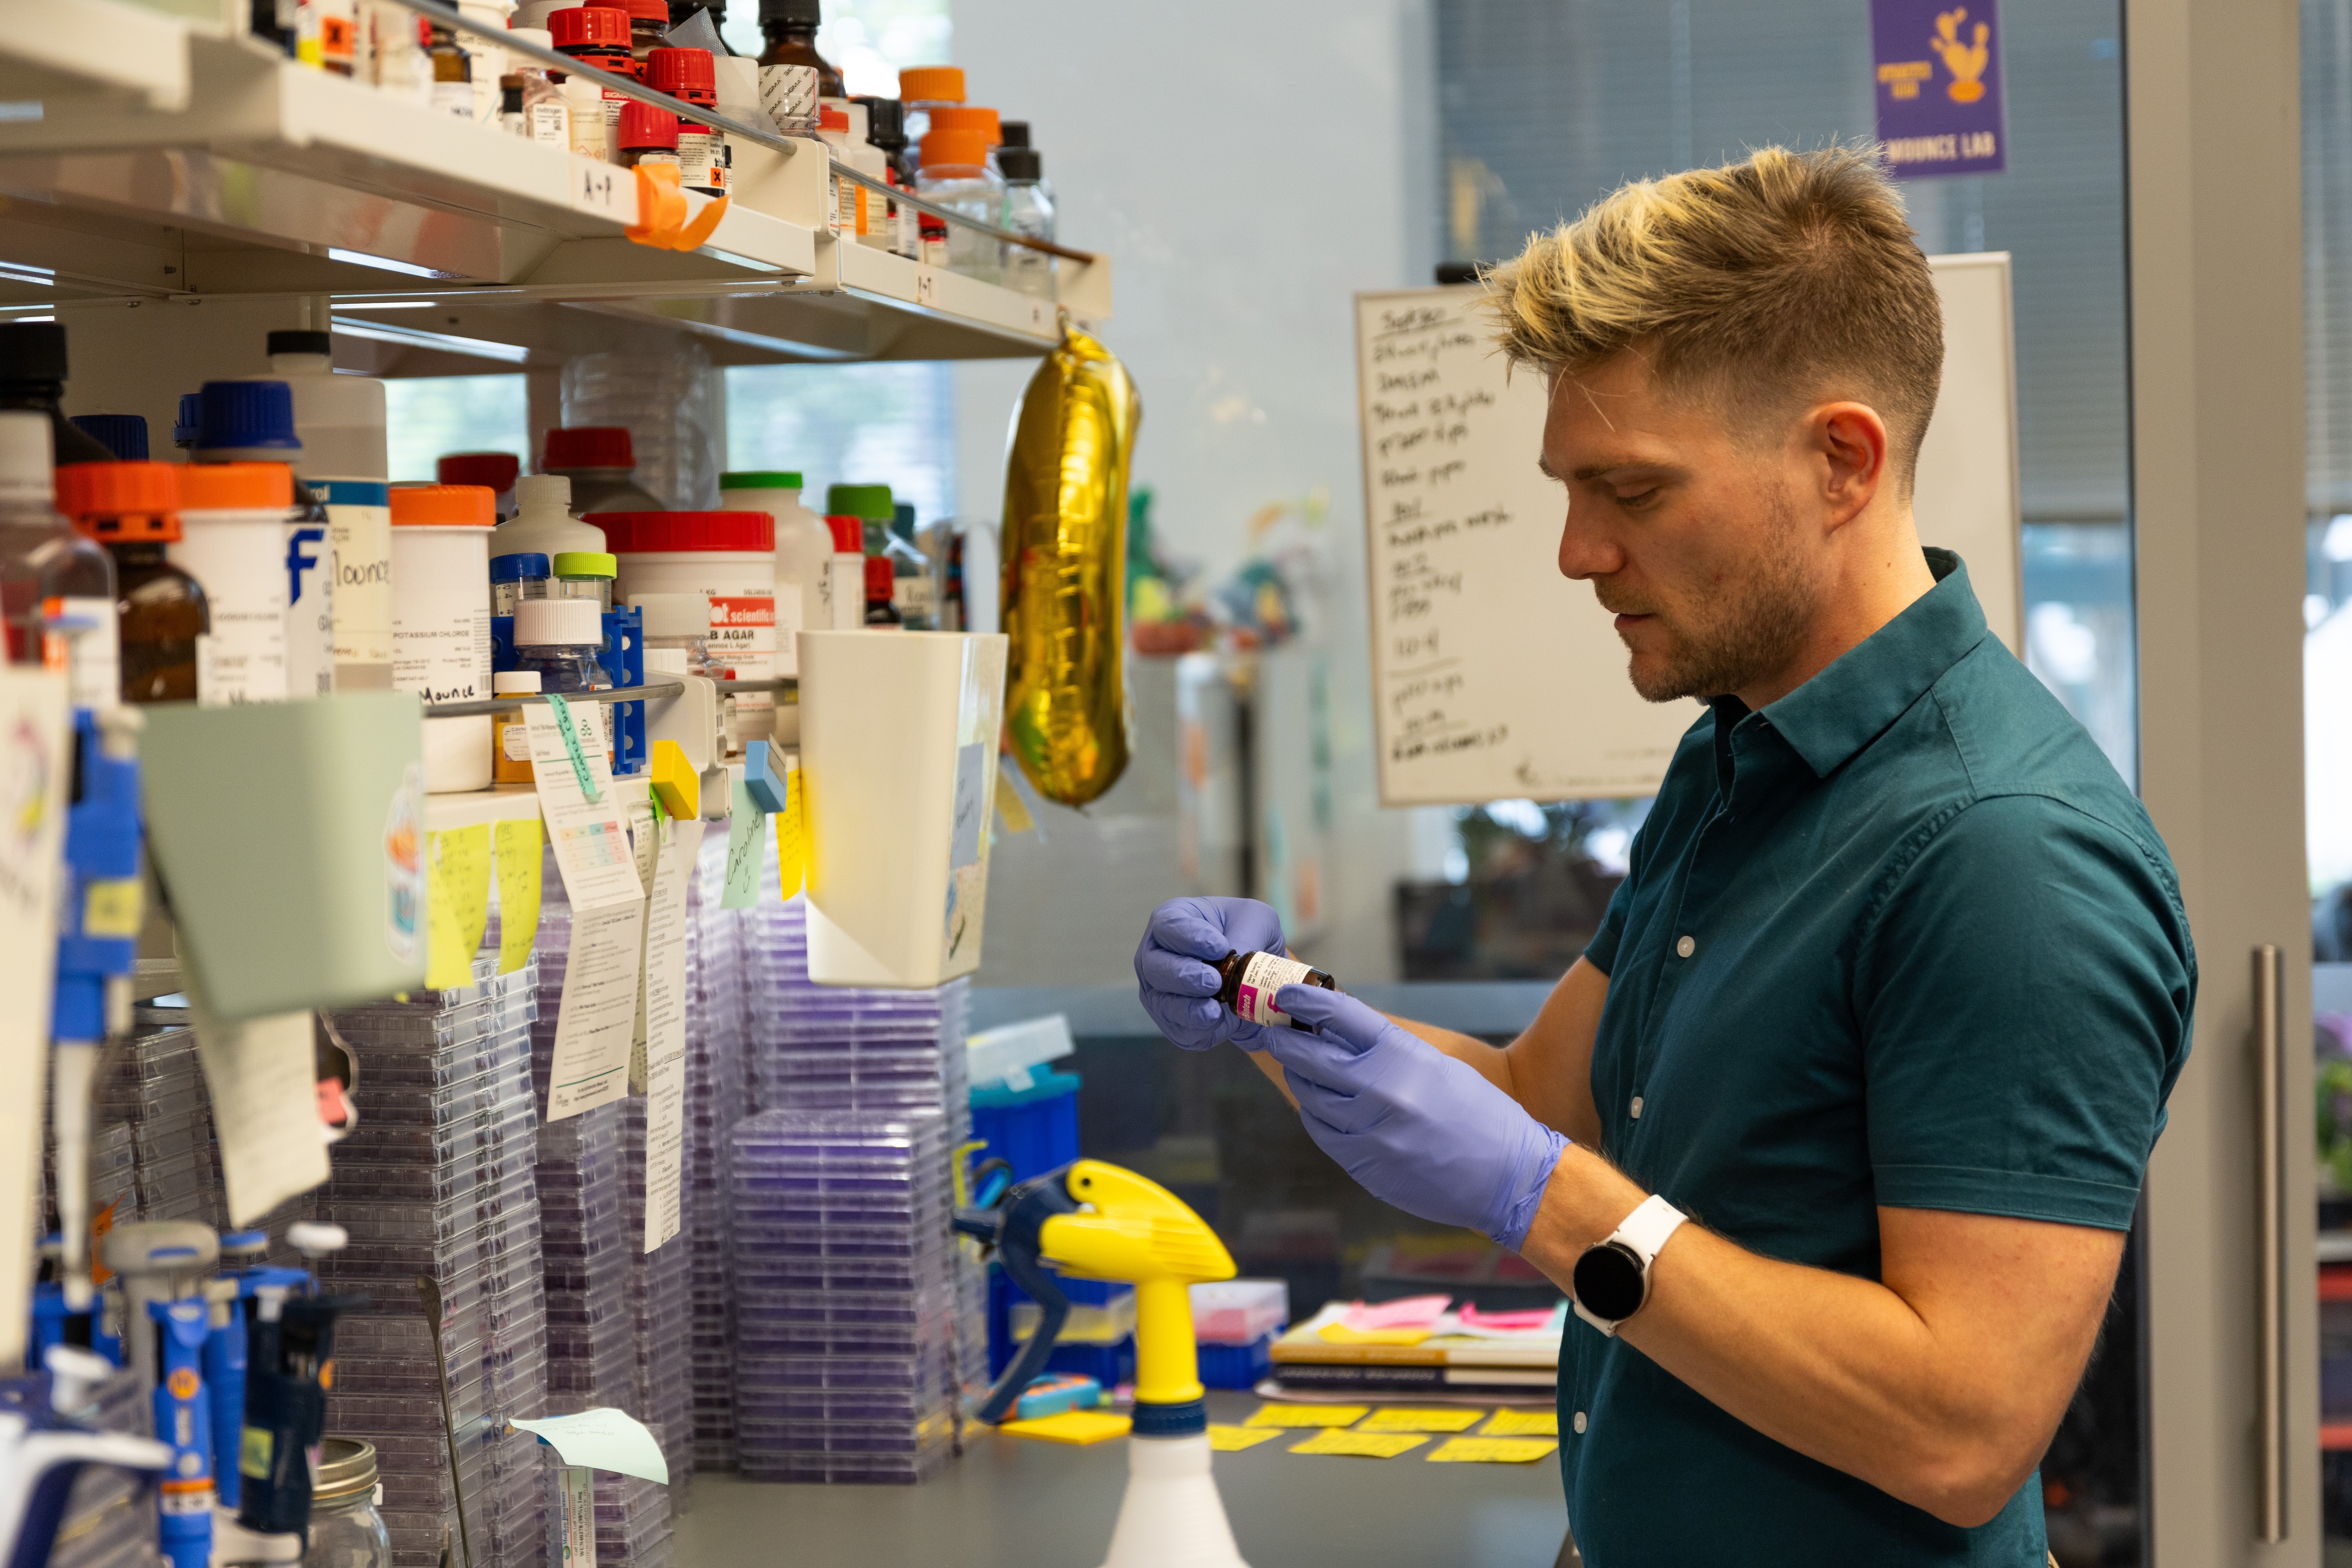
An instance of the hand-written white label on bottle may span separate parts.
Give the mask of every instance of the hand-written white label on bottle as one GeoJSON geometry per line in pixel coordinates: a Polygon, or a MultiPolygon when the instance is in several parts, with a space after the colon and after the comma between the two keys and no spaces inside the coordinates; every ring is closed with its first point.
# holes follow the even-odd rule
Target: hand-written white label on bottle
{"type": "Polygon", "coordinates": [[[1253,954],[1244,963],[1234,1009],[1243,1020],[1261,1025],[1289,1026],[1291,1019],[1274,1005],[1276,993],[1285,985],[1306,983],[1313,967],[1292,959],[1263,952],[1253,954]]]}
{"type": "Polygon", "coordinates": [[[395,689],[417,692],[427,705],[475,701],[488,695],[490,655],[489,618],[488,608],[454,607],[436,615],[420,615],[415,620],[396,619],[394,627],[393,684],[395,689]]]}

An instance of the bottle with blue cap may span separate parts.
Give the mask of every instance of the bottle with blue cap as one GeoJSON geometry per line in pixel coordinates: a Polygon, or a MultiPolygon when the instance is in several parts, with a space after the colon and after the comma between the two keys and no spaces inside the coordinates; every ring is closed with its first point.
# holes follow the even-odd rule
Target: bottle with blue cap
{"type": "Polygon", "coordinates": [[[118,462],[146,462],[150,457],[147,421],[141,414],[99,413],[73,416],[69,423],[101,444],[118,462]]]}
{"type": "Polygon", "coordinates": [[[321,330],[275,330],[266,339],[270,374],[289,386],[301,453],[292,460],[296,476],[309,485],[325,506],[331,567],[335,690],[386,690],[392,687],[391,523],[385,388],[383,380],[335,371],[331,334],[321,330]]]}
{"type": "MultiPolygon", "coordinates": [[[[306,485],[294,486],[295,503],[283,522],[279,569],[285,576],[285,661],[287,696],[308,697],[333,692],[336,683],[333,553],[330,546],[330,523],[325,506],[306,485]]],[[[277,379],[208,382],[202,390],[199,430],[192,456],[194,464],[283,463],[295,469],[303,458],[303,444],[297,432],[291,388],[277,379]]]]}

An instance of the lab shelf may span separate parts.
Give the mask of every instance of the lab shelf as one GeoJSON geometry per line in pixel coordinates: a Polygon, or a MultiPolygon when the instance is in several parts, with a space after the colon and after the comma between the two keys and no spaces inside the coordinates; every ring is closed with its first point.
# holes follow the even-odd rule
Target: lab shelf
{"type": "Polygon", "coordinates": [[[63,0],[66,25],[13,28],[0,41],[4,96],[40,101],[39,113],[0,121],[0,308],[167,308],[207,300],[331,299],[336,329],[362,349],[352,368],[381,374],[450,374],[551,366],[571,355],[692,333],[719,363],[1029,357],[1052,346],[1063,308],[1089,328],[1110,314],[1109,260],[1061,258],[1058,299],[1041,299],[833,237],[823,221],[828,166],[818,144],[737,145],[736,193],[708,245],[686,254],[633,243],[625,232],[639,216],[633,174],[289,61],[265,46],[110,0],[63,0]],[[120,21],[103,47],[89,40],[120,21]]]}
{"type": "Polygon", "coordinates": [[[9,37],[0,45],[0,103],[53,106],[92,100],[110,110],[131,105],[165,113],[184,109],[189,101],[190,78],[186,27],[182,22],[122,0],[41,0],[39,26],[11,26],[9,37]]]}

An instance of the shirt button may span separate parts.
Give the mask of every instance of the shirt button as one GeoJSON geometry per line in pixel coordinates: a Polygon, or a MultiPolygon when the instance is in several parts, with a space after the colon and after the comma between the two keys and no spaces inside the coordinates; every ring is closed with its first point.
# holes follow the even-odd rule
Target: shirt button
{"type": "Polygon", "coordinates": [[[1572,1419],[1573,1429],[1578,1434],[1583,1434],[1587,1427],[1587,1418],[1585,1413],[1579,1411],[1574,1413],[1572,1419]]]}
{"type": "Polygon", "coordinates": [[[1643,1107],[1643,1100],[1642,1096],[1636,1095],[1632,1098],[1630,1108],[1631,1116],[1634,1119],[1640,1119],[1643,1107]]]}
{"type": "Polygon", "coordinates": [[[1692,956],[1696,950],[1696,940],[1692,936],[1685,935],[1678,939],[1675,949],[1678,956],[1685,958],[1692,956]]]}

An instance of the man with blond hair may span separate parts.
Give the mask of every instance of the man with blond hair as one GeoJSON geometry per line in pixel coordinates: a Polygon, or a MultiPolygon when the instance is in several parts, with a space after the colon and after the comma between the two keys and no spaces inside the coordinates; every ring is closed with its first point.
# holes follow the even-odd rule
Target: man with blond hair
{"type": "Polygon", "coordinates": [[[1373,1194],[1432,1220],[1474,1228],[1518,1250],[1573,1297],[1559,1371],[1560,1458],[1575,1538],[1592,1564],[2040,1565],[2046,1560],[2037,1465],[2095,1347],[2166,1098],[2188,1052],[2196,963],[2173,870],[2149,819],[2086,734],[1988,631],[1961,562],[1920,542],[1910,509],[1914,469],[1941,378],[1938,299],[1894,188],[1864,153],[1764,150],[1738,164],[1624,186],[1488,277],[1501,349],[1551,388],[1540,462],[1567,492],[1558,566],[1616,614],[1634,687],[1650,701],[1700,698],[1598,934],[1524,1034],[1501,1050],[1302,985],[1276,993],[1299,1030],[1244,1024],[1213,1000],[1227,951],[1285,950],[1271,910],[1245,900],[1180,899],[1156,911],[1135,960],[1145,1006],[1179,1045],[1238,1041],[1295,1097],[1309,1134],[1373,1194]]]}

